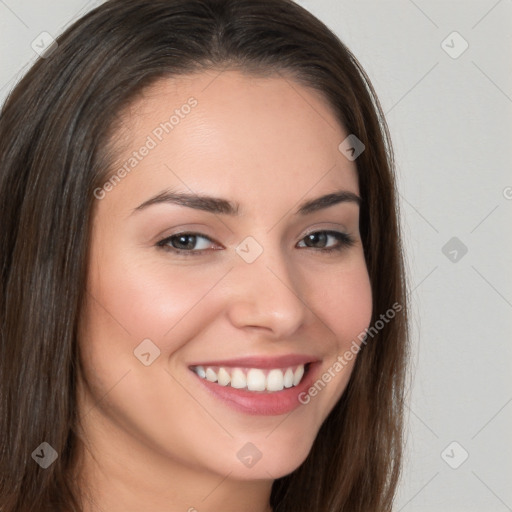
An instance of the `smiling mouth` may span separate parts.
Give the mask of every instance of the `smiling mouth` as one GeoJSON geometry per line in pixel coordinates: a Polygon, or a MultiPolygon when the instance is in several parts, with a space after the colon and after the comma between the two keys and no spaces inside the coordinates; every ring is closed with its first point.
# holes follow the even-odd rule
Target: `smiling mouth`
{"type": "Polygon", "coordinates": [[[266,369],[245,367],[203,366],[193,366],[189,368],[200,378],[224,387],[228,387],[248,391],[269,393],[273,393],[298,386],[308,371],[311,363],[307,363],[281,368],[266,369]]]}

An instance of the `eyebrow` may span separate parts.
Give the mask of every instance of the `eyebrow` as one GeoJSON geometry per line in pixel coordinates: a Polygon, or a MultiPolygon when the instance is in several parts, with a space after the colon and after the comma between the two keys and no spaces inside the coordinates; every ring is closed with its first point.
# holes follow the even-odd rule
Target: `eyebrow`
{"type": "MultiPolygon", "coordinates": [[[[221,198],[209,196],[165,190],[144,202],[134,209],[132,213],[143,210],[155,204],[173,204],[190,208],[204,211],[215,214],[220,214],[234,216],[238,216],[240,212],[240,204],[221,198]]],[[[340,190],[303,202],[294,213],[300,215],[306,215],[332,206],[340,203],[353,202],[360,206],[362,202],[361,197],[350,191],[340,190]]]]}

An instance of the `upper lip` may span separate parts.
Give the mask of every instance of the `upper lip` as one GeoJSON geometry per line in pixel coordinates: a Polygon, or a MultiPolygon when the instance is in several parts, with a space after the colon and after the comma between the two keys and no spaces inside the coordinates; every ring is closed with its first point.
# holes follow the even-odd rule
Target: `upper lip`
{"type": "Polygon", "coordinates": [[[317,357],[309,355],[295,354],[289,354],[275,357],[259,356],[246,357],[213,361],[200,362],[190,365],[191,367],[202,366],[237,367],[266,368],[284,368],[297,365],[311,363],[318,361],[317,357]]]}

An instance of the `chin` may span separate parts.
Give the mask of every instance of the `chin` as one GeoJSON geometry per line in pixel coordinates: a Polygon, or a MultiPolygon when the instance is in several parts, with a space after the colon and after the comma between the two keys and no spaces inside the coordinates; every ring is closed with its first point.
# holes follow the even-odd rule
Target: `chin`
{"type": "Polygon", "coordinates": [[[271,442],[265,438],[266,432],[260,441],[237,443],[236,460],[234,465],[231,457],[224,468],[218,468],[224,476],[231,471],[230,478],[238,480],[261,480],[278,479],[295,471],[306,459],[311,449],[314,439],[306,443],[307,436],[302,437],[300,442],[293,442],[293,436],[288,436],[288,441],[283,441],[283,435],[271,442]]]}

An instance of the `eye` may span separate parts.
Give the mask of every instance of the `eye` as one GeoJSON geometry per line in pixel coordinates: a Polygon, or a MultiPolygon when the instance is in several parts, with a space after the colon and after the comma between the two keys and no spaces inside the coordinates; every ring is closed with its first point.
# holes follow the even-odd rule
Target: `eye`
{"type": "MultiPolygon", "coordinates": [[[[184,257],[193,256],[198,256],[207,251],[209,246],[214,243],[210,238],[200,233],[188,232],[183,232],[172,235],[163,239],[156,244],[158,247],[184,257]],[[208,241],[211,243],[206,243],[203,241],[208,241]]],[[[301,241],[305,241],[307,248],[324,253],[339,252],[348,247],[354,245],[355,241],[351,236],[344,232],[332,231],[318,231],[307,234],[301,241]],[[328,247],[328,242],[330,238],[337,242],[334,246],[328,247]],[[320,244],[320,248],[315,246],[320,244]]]]}
{"type": "Polygon", "coordinates": [[[316,249],[324,253],[339,252],[348,247],[354,245],[355,241],[351,236],[344,232],[332,231],[317,231],[309,234],[303,239],[306,243],[306,247],[316,249]],[[334,247],[326,247],[328,238],[333,238],[338,242],[334,247]],[[315,247],[316,244],[320,244],[322,247],[315,247]]]}
{"type": "Polygon", "coordinates": [[[204,252],[209,244],[199,243],[199,248],[195,247],[199,239],[212,241],[212,240],[204,235],[197,233],[185,232],[183,233],[179,233],[168,237],[158,242],[156,245],[162,248],[184,256],[195,255],[204,252]],[[195,248],[197,250],[191,250],[195,248]]]}

